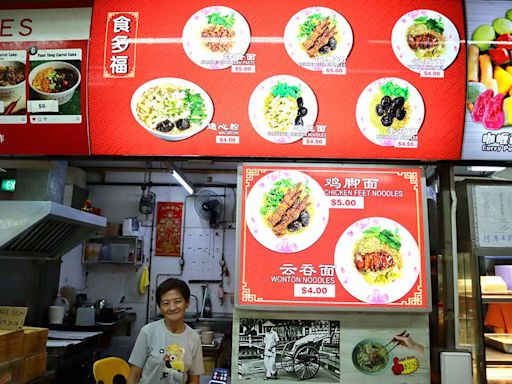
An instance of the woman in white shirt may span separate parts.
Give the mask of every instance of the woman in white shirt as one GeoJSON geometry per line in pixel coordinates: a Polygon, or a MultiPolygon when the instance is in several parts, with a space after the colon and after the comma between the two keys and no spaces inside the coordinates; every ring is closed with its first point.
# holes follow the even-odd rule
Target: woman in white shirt
{"type": "Polygon", "coordinates": [[[184,322],[185,312],[189,305],[190,299],[190,289],[184,281],[171,277],[159,285],[156,291],[156,301],[164,318],[146,325],[142,328],[137,339],[129,360],[131,366],[127,384],[199,384],[199,376],[204,373],[204,368],[201,341],[197,333],[184,322]]]}

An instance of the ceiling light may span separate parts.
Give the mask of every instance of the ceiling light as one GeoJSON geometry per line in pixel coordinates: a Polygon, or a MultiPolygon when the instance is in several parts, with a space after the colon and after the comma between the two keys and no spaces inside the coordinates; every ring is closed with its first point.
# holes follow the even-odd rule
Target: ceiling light
{"type": "Polygon", "coordinates": [[[0,172],[7,172],[5,169],[1,168],[0,167],[0,172]]]}
{"type": "Polygon", "coordinates": [[[186,189],[189,194],[193,194],[194,191],[192,187],[177,170],[174,169],[172,172],[172,176],[186,189]]]}
{"type": "Polygon", "coordinates": [[[469,166],[467,167],[469,171],[480,172],[497,172],[502,171],[507,168],[506,167],[488,166],[469,166]]]}

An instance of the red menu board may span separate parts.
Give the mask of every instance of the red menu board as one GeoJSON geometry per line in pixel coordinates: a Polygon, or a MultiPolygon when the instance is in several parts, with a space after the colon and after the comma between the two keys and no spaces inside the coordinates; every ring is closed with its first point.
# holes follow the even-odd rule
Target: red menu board
{"type": "MultiPolygon", "coordinates": [[[[0,154],[32,155],[37,154],[46,155],[89,154],[89,142],[86,114],[88,41],[92,9],[85,7],[77,8],[75,3],[66,8],[40,9],[40,3],[38,9],[2,9],[0,19],[0,154]]],[[[54,2],[65,7],[64,2],[54,2]]],[[[9,7],[9,3],[1,7],[9,7]]]]}
{"type": "Polygon", "coordinates": [[[464,36],[462,2],[453,0],[392,2],[369,0],[364,3],[302,0],[293,2],[257,2],[249,0],[213,3],[203,0],[188,2],[168,2],[156,8],[153,1],[97,0],[94,6],[91,34],[90,79],[90,129],[92,153],[98,155],[153,155],[251,157],[426,159],[458,159],[460,155],[465,96],[465,49],[459,49],[464,36]]]}
{"type": "Polygon", "coordinates": [[[429,308],[425,251],[422,179],[421,168],[363,168],[255,166],[247,165],[242,168],[242,224],[240,246],[238,306],[251,308],[294,307],[348,308],[355,309],[423,311],[429,308]]]}

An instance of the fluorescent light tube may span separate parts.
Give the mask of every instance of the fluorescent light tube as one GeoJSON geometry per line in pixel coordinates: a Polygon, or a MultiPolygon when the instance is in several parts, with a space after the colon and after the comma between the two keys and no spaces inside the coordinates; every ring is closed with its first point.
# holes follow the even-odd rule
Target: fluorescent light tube
{"type": "Polygon", "coordinates": [[[173,170],[172,175],[187,191],[189,194],[193,194],[193,189],[181,175],[175,170],[173,170]]]}
{"type": "Polygon", "coordinates": [[[468,166],[468,170],[470,171],[479,172],[497,172],[502,171],[507,168],[506,167],[488,166],[468,166]]]}

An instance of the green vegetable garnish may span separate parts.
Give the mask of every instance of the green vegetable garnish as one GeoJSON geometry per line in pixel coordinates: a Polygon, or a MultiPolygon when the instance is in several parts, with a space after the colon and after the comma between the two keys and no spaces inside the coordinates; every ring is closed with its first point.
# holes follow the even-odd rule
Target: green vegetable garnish
{"type": "Polygon", "coordinates": [[[278,82],[277,84],[273,86],[271,90],[274,97],[288,97],[297,98],[301,96],[301,93],[300,86],[291,86],[285,83],[278,82]]]}
{"type": "Polygon", "coordinates": [[[401,247],[401,238],[399,234],[397,229],[393,232],[387,229],[381,230],[381,227],[377,226],[366,229],[363,233],[365,237],[376,237],[382,242],[388,245],[392,248],[398,251],[401,247]]]}
{"type": "MultiPolygon", "coordinates": [[[[306,19],[304,23],[299,26],[299,32],[297,36],[300,39],[308,39],[318,24],[320,24],[327,17],[323,17],[320,13],[314,13],[316,14],[309,15],[306,19]]],[[[331,21],[333,25],[336,25],[336,20],[331,16],[331,21]]]]}
{"type": "MultiPolygon", "coordinates": [[[[297,183],[292,183],[290,179],[282,179],[276,182],[275,181],[273,188],[268,192],[264,194],[264,199],[263,205],[260,209],[260,213],[264,216],[270,213],[274,213],[277,209],[281,201],[289,189],[293,189],[297,183]]],[[[310,188],[307,182],[304,186],[304,192],[306,195],[310,193],[310,188]]]]}
{"type": "Polygon", "coordinates": [[[430,29],[440,34],[444,33],[444,25],[442,19],[442,18],[437,19],[429,18],[426,16],[417,17],[414,21],[415,24],[423,24],[427,26],[430,29]]]}
{"type": "Polygon", "coordinates": [[[403,97],[405,101],[408,99],[409,95],[409,90],[407,86],[403,88],[397,85],[390,81],[389,81],[380,87],[381,91],[385,96],[396,97],[403,97]]]}
{"type": "Polygon", "coordinates": [[[235,19],[234,14],[222,16],[219,12],[213,12],[207,16],[208,22],[208,24],[218,25],[223,26],[229,29],[232,29],[235,23],[235,19]]]}
{"type": "Polygon", "coordinates": [[[190,112],[189,121],[196,123],[201,123],[206,116],[204,101],[199,94],[191,94],[190,90],[186,88],[185,93],[185,99],[184,97],[185,104],[188,104],[190,112]]]}

